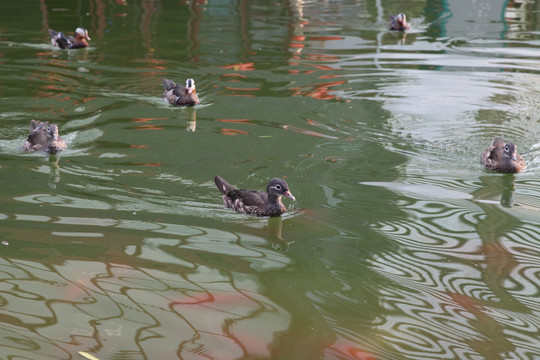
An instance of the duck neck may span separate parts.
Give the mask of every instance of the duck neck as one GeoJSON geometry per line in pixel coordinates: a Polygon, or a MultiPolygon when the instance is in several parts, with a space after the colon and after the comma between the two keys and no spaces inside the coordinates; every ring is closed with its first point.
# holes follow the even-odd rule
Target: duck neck
{"type": "Polygon", "coordinates": [[[281,202],[281,195],[271,194],[269,194],[268,197],[268,202],[274,204],[280,204],[281,202]]]}

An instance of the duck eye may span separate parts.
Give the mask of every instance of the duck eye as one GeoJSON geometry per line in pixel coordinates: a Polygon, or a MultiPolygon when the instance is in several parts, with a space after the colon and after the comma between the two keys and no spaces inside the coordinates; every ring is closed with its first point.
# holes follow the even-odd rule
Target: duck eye
{"type": "Polygon", "coordinates": [[[281,185],[277,184],[276,186],[275,184],[275,188],[278,190],[282,189],[281,188],[281,185]]]}
{"type": "Polygon", "coordinates": [[[508,146],[506,146],[505,149],[506,152],[510,151],[509,150],[508,146]]]}

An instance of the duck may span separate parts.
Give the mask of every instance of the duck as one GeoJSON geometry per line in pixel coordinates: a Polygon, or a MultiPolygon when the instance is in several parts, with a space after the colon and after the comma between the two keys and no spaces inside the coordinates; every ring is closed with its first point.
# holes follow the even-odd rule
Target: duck
{"type": "Polygon", "coordinates": [[[271,217],[280,215],[287,211],[281,200],[282,195],[292,200],[296,200],[290,191],[287,183],[283,180],[279,178],[274,178],[270,180],[266,188],[266,192],[238,189],[229,184],[226,180],[219,176],[215,176],[214,181],[218,189],[222,193],[224,206],[239,213],[253,215],[262,217],[267,216],[271,217]]]}
{"type": "Polygon", "coordinates": [[[201,103],[196,93],[195,82],[192,78],[187,78],[185,87],[181,85],[177,85],[174,81],[167,79],[163,79],[162,83],[165,90],[163,94],[164,98],[171,104],[177,106],[191,106],[201,103]]]}
{"type": "Polygon", "coordinates": [[[62,49],[72,49],[85,48],[89,46],[90,37],[89,37],[87,29],[82,27],[78,27],[75,31],[73,36],[66,36],[61,32],[57,32],[51,29],[48,30],[51,37],[51,43],[56,46],[62,49]]]}
{"type": "Polygon", "coordinates": [[[406,15],[403,13],[398,13],[400,14],[390,16],[389,30],[396,30],[401,31],[408,30],[410,29],[410,25],[406,22],[406,15]]]}
{"type": "Polygon", "coordinates": [[[486,168],[493,171],[504,173],[517,173],[526,168],[526,164],[525,161],[521,155],[517,153],[517,147],[514,143],[506,142],[500,137],[495,137],[495,138],[488,149],[484,151],[481,157],[481,164],[486,168]]]}
{"type": "Polygon", "coordinates": [[[59,135],[58,127],[54,124],[46,122],[31,120],[30,125],[30,132],[27,139],[23,145],[23,149],[26,151],[45,151],[55,153],[66,149],[67,147],[66,143],[59,135]]]}

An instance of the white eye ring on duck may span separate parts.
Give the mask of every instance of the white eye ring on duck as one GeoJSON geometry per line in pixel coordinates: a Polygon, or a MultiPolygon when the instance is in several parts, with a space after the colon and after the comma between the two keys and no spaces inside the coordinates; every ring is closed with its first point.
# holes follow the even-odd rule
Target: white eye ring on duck
{"type": "Polygon", "coordinates": [[[509,147],[507,146],[505,146],[505,151],[508,152],[509,151],[509,147]]]}
{"type": "Polygon", "coordinates": [[[278,190],[282,189],[281,188],[281,185],[277,184],[276,186],[275,184],[275,188],[278,190]]]}

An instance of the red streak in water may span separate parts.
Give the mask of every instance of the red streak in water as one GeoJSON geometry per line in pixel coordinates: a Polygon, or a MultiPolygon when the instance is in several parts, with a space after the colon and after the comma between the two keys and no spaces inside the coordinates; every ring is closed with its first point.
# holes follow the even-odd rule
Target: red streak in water
{"type": "Polygon", "coordinates": [[[339,57],[333,55],[319,54],[310,54],[306,56],[307,61],[308,60],[313,60],[332,61],[338,61],[339,59],[339,57]]]}
{"type": "Polygon", "coordinates": [[[320,79],[335,78],[340,77],[337,75],[324,75],[317,77],[320,79]]]}
{"type": "Polygon", "coordinates": [[[314,67],[320,70],[336,70],[336,69],[329,66],[319,65],[314,65],[314,67]]]}
{"type": "Polygon", "coordinates": [[[250,71],[254,70],[254,63],[252,62],[250,63],[243,63],[235,64],[224,66],[222,66],[222,68],[227,69],[233,69],[236,71],[250,71]]]}
{"type": "Polygon", "coordinates": [[[135,163],[134,164],[134,165],[138,165],[150,167],[158,167],[163,165],[160,163],[145,163],[137,162],[135,163]]]}
{"type": "Polygon", "coordinates": [[[362,350],[355,344],[343,341],[337,342],[331,345],[330,348],[335,350],[342,354],[346,355],[349,359],[360,360],[376,360],[376,358],[371,354],[362,350]]]}
{"type": "Polygon", "coordinates": [[[449,292],[448,294],[455,302],[468,311],[478,316],[478,314],[483,312],[483,306],[475,299],[470,297],[470,296],[457,293],[453,292],[449,292]]]}
{"type": "Polygon", "coordinates": [[[137,130],[163,130],[164,128],[160,126],[152,125],[141,125],[134,128],[137,130]]]}
{"type": "Polygon", "coordinates": [[[149,122],[155,120],[160,120],[169,119],[166,117],[161,117],[157,118],[134,118],[133,121],[138,123],[142,123],[149,122]]]}
{"type": "Polygon", "coordinates": [[[236,77],[247,78],[247,76],[242,74],[223,74],[223,76],[228,77],[236,77]]]}
{"type": "Polygon", "coordinates": [[[327,135],[317,132],[292,126],[290,125],[283,125],[282,127],[287,130],[291,130],[291,131],[303,134],[321,138],[332,139],[338,139],[338,137],[327,135]]]}
{"type": "Polygon", "coordinates": [[[222,128],[221,131],[222,134],[230,136],[241,135],[249,135],[249,132],[244,131],[240,130],[226,128],[222,128]]]}

